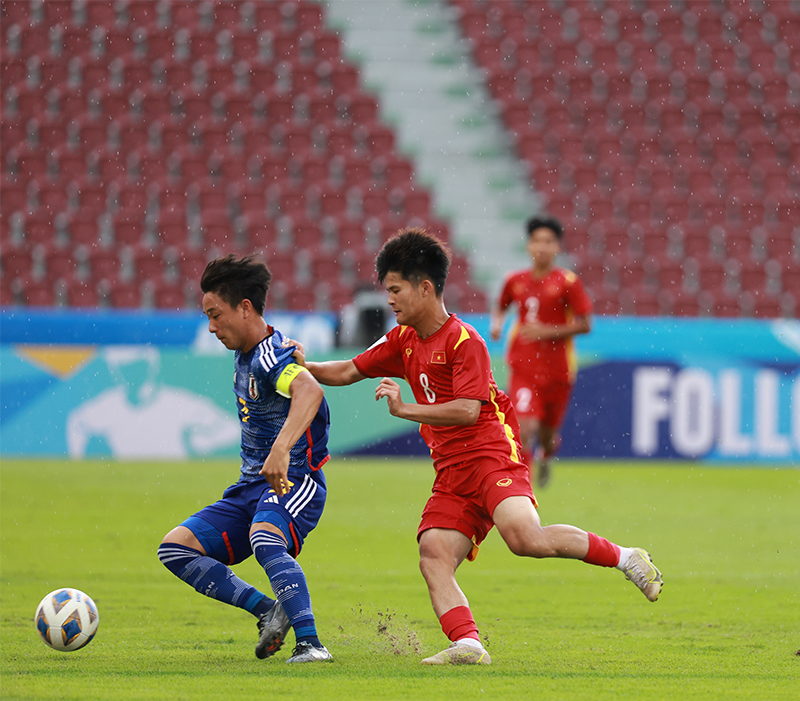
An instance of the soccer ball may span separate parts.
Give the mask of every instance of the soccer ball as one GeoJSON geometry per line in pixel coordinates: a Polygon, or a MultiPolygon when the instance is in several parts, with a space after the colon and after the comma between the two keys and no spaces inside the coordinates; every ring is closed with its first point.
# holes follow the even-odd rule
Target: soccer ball
{"type": "Polygon", "coordinates": [[[80,649],[89,643],[96,633],[99,623],[98,610],[93,600],[83,592],[72,588],[62,588],[49,593],[38,606],[35,617],[35,624],[38,632],[46,644],[59,651],[72,651],[80,649]]]}

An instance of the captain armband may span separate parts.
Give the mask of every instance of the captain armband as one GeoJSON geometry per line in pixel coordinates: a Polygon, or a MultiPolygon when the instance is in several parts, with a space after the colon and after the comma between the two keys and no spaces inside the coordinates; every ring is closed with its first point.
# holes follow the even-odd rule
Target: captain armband
{"type": "Polygon", "coordinates": [[[303,372],[309,372],[307,368],[291,362],[280,374],[276,383],[276,391],[281,395],[287,398],[291,397],[289,390],[291,384],[298,375],[303,372]]]}

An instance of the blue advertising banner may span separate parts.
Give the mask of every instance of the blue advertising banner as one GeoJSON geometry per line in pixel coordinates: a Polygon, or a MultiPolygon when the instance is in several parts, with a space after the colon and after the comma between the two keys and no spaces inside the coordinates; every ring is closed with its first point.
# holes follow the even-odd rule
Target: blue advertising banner
{"type": "Polygon", "coordinates": [[[794,320],[662,319],[616,318],[598,320],[593,332],[579,341],[581,368],[574,390],[572,405],[564,427],[562,456],[603,456],[623,458],[678,458],[729,461],[800,463],[800,323],[794,320]]]}
{"type": "MultiPolygon", "coordinates": [[[[6,310],[0,311],[0,451],[4,455],[43,455],[175,458],[238,454],[238,427],[230,380],[232,356],[209,332],[202,314],[6,310]]],[[[563,431],[562,457],[684,459],[800,466],[800,322],[793,320],[669,319],[596,317],[592,332],[575,340],[580,368],[563,431]]],[[[374,402],[374,381],[365,381],[354,386],[325,390],[332,412],[331,449],[338,454],[428,454],[415,425],[394,418],[374,402]]],[[[289,335],[304,341],[310,358],[350,357],[360,350],[335,349],[336,319],[330,315],[270,313],[267,320],[289,335]]],[[[488,342],[499,386],[506,384],[502,344],[488,342]]],[[[464,314],[466,320],[488,339],[488,317],[464,314]]]]}

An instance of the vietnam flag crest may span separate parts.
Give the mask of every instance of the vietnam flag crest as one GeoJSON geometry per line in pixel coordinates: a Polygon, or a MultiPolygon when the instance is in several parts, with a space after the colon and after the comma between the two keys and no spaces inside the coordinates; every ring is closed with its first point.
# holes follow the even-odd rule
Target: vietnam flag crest
{"type": "Polygon", "coordinates": [[[431,363],[436,364],[446,364],[446,356],[444,351],[433,351],[431,363]]]}

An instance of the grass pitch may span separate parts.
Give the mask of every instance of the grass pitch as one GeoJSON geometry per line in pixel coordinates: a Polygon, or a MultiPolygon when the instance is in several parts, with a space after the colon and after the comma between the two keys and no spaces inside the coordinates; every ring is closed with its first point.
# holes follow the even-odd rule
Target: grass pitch
{"type": "MultiPolygon", "coordinates": [[[[329,499],[321,525],[309,538],[301,559],[310,584],[320,637],[336,658],[333,664],[286,666],[293,639],[272,659],[261,661],[254,657],[255,618],[201,596],[162,567],[155,553],[162,536],[187,516],[217,498],[238,472],[232,462],[130,463],[3,460],[0,488],[0,640],[3,699],[348,699],[623,699],[798,699],[800,679],[800,470],[730,469],[694,465],[560,462],[551,487],[539,493],[541,521],[572,523],[623,544],[647,547],[664,573],[666,585],[658,603],[650,604],[620,573],[571,561],[525,560],[511,556],[495,532],[489,535],[476,562],[463,564],[459,575],[494,663],[488,668],[428,668],[418,661],[446,646],[417,567],[415,530],[434,475],[428,461],[334,460],[328,466],[329,499]],[[83,589],[96,600],[100,613],[100,630],[91,645],[73,654],[53,651],[40,642],[32,621],[36,605],[48,591],[64,585],[83,589]]],[[[239,575],[264,589],[266,576],[252,560],[236,568],[239,575]]]]}

